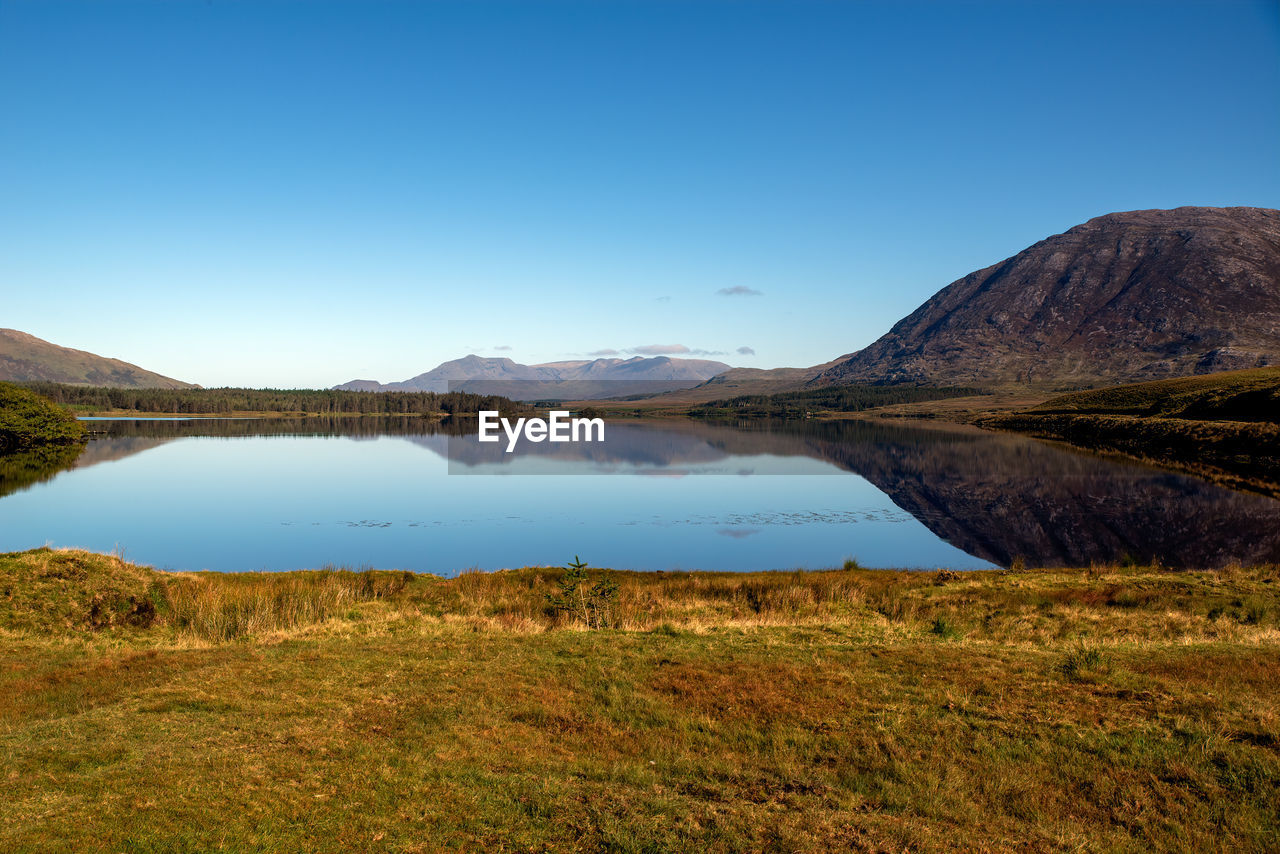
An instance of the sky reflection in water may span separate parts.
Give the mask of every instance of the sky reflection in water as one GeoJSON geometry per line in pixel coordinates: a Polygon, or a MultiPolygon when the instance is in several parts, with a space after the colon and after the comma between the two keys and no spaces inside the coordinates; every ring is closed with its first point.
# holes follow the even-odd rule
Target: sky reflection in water
{"type": "Polygon", "coordinates": [[[957,430],[894,428],[871,424],[759,423],[737,427],[689,422],[624,425],[606,447],[535,448],[522,457],[496,455],[472,442],[469,429],[451,437],[411,420],[359,425],[313,419],[303,422],[97,422],[98,436],[73,467],[0,498],[0,550],[18,550],[48,543],[106,551],[120,546],[131,560],[169,569],[280,570],[333,564],[439,572],[564,563],[577,553],[593,565],[619,568],[748,570],[832,567],[850,555],[869,566],[982,568],[1023,556],[1032,564],[1075,564],[1129,557],[1204,565],[1280,559],[1280,501],[1225,490],[1191,478],[1065,451],[1025,439],[957,430]],[[489,472],[546,471],[545,476],[474,476],[489,472]]]}

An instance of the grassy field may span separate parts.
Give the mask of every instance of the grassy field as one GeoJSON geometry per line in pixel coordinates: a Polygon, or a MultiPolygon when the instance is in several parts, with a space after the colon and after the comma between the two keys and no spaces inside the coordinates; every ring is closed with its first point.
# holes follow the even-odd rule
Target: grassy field
{"type": "Polygon", "coordinates": [[[175,850],[290,851],[819,851],[848,850],[1275,851],[1280,844],[1280,567],[1180,574],[1152,568],[954,574],[848,570],[801,574],[590,574],[579,592],[615,584],[587,630],[574,601],[557,611],[562,569],[530,569],[445,579],[404,573],[162,574],[104,555],[44,549],[0,556],[0,846],[4,851],[175,850]]]}
{"type": "Polygon", "coordinates": [[[1020,411],[994,414],[975,419],[980,426],[1016,431],[1059,440],[1090,449],[1114,451],[1180,468],[1235,486],[1280,496],[1280,368],[1266,368],[1130,385],[1066,394],[1020,411]]]}

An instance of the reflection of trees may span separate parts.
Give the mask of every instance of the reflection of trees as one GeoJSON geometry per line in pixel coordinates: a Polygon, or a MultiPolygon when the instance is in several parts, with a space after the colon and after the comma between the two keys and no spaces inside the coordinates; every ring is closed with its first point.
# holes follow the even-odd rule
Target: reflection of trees
{"type": "Polygon", "coordinates": [[[804,456],[819,459],[864,477],[941,538],[974,556],[1005,566],[1020,556],[1039,566],[1084,566],[1130,559],[1146,562],[1157,560],[1174,567],[1215,567],[1234,561],[1261,563],[1280,561],[1280,501],[1229,490],[1192,477],[1066,449],[1023,437],[955,427],[909,426],[854,420],[825,422],[744,420],[736,423],[691,421],[610,422],[606,444],[521,445],[510,456],[498,445],[479,445],[470,434],[449,441],[449,458],[468,465],[509,463],[516,456],[680,466],[744,455],[804,456]]]}
{"type": "Polygon", "coordinates": [[[75,461],[75,467],[83,468],[126,458],[181,438],[305,437],[367,439],[385,436],[400,436],[429,443],[437,436],[442,454],[446,436],[474,433],[476,420],[467,418],[438,420],[419,417],[376,416],[354,417],[311,416],[298,418],[262,418],[130,419],[84,422],[88,428],[90,440],[84,453],[75,461]]]}
{"type": "Polygon", "coordinates": [[[106,435],[112,437],[144,437],[151,438],[305,436],[320,437],[374,437],[386,435],[458,435],[475,432],[476,420],[466,418],[447,418],[438,420],[415,416],[312,416],[296,418],[196,418],[181,420],[121,420],[84,422],[92,435],[106,435]]]}
{"type": "MultiPolygon", "coordinates": [[[[503,464],[525,454],[592,464],[653,466],[665,470],[752,455],[815,458],[864,477],[941,538],[972,555],[1006,566],[1018,555],[1037,565],[1085,565],[1130,557],[1142,561],[1157,559],[1170,566],[1212,567],[1235,561],[1250,563],[1280,562],[1280,501],[1226,489],[1195,478],[1064,449],[1023,437],[935,425],[907,426],[871,421],[770,421],[610,420],[605,443],[521,443],[515,455],[504,454],[505,443],[481,444],[475,441],[476,421],[452,419],[311,417],[307,418],[188,421],[89,422],[90,429],[108,431],[112,439],[92,441],[77,465],[89,465],[129,455],[182,436],[295,436],[364,438],[399,436],[463,464],[503,464]]],[[[0,495],[40,478],[10,488],[10,475],[0,481],[0,495]]]]}
{"type": "Polygon", "coordinates": [[[84,444],[44,446],[34,449],[14,453],[0,454],[0,497],[17,492],[34,484],[48,480],[59,472],[72,467],[84,449],[84,444]]]}

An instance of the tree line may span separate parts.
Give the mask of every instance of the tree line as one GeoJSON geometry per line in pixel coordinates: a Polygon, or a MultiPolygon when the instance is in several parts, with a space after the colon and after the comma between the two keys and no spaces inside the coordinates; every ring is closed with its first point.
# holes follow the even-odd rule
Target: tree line
{"type": "Polygon", "coordinates": [[[235,412],[261,412],[339,414],[470,415],[482,410],[497,410],[503,413],[514,413],[529,410],[527,406],[496,395],[482,395],[463,392],[373,392],[333,390],[254,389],[240,388],[182,389],[115,388],[71,385],[45,382],[30,382],[22,385],[58,404],[80,411],[116,410],[173,414],[227,414],[235,412]]]}

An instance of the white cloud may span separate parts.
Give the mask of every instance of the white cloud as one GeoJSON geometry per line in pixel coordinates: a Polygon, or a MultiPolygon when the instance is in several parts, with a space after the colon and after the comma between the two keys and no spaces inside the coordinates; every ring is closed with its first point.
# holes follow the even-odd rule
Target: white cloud
{"type": "Polygon", "coordinates": [[[649,356],[690,354],[692,351],[688,347],[679,344],[665,345],[646,345],[630,348],[628,352],[641,355],[649,356]]]}

